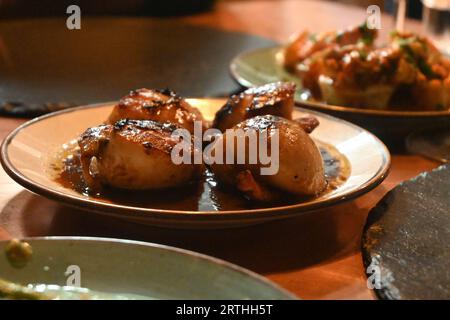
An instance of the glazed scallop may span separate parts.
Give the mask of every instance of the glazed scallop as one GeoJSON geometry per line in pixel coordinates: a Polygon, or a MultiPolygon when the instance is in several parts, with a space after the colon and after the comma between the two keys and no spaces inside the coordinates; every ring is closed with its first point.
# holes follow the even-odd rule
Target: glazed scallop
{"type": "MultiPolygon", "coordinates": [[[[229,153],[230,149],[227,145],[227,140],[234,139],[234,164],[211,164],[211,169],[219,180],[238,189],[248,198],[263,201],[270,201],[282,197],[285,193],[306,196],[312,196],[321,193],[326,186],[323,161],[319,150],[304,128],[310,131],[317,122],[316,120],[291,121],[277,116],[265,115],[245,120],[226,132],[216,140],[213,144],[222,144],[225,154],[229,153]],[[268,134],[268,150],[274,150],[274,134],[278,131],[278,146],[279,164],[277,173],[266,175],[261,174],[261,168],[269,166],[261,164],[260,157],[256,164],[250,164],[248,153],[250,139],[246,140],[246,163],[237,165],[236,131],[240,129],[247,133],[250,129],[268,134]]],[[[258,152],[260,148],[265,146],[257,144],[258,152]]],[[[273,151],[269,151],[270,156],[274,155],[273,151]]],[[[272,157],[272,162],[277,160],[272,157]]]]}
{"type": "Polygon", "coordinates": [[[137,89],[132,91],[126,96],[122,98],[114,108],[107,122],[109,124],[113,124],[122,119],[145,120],[151,120],[161,122],[170,122],[176,124],[193,132],[194,126],[194,121],[198,120],[204,123],[201,113],[182,98],[172,91],[167,89],[163,90],[137,89]]]}
{"type": "Polygon", "coordinates": [[[88,129],[80,137],[78,143],[80,147],[84,177],[88,185],[94,189],[98,188],[103,184],[119,188],[136,190],[143,189],[155,189],[179,186],[187,183],[195,177],[198,171],[194,165],[186,164],[175,165],[171,158],[171,151],[179,140],[172,137],[173,131],[181,127],[176,125],[148,120],[120,120],[115,125],[107,124],[88,129]]]}
{"type": "Polygon", "coordinates": [[[230,97],[225,105],[217,112],[213,123],[213,127],[223,131],[236,125],[245,120],[256,116],[269,114],[279,116],[291,120],[294,103],[295,84],[291,83],[277,82],[258,87],[251,88],[238,95],[234,95],[230,97]]]}

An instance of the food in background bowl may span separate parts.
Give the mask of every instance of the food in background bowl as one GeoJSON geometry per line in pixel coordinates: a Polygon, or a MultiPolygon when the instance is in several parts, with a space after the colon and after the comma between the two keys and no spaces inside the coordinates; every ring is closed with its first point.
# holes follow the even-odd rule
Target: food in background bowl
{"type": "Polygon", "coordinates": [[[444,110],[450,108],[450,60],[443,56],[427,38],[410,33],[391,32],[389,44],[381,47],[375,46],[374,41],[377,35],[376,31],[369,29],[364,25],[342,31],[325,33],[317,35],[306,33],[296,38],[284,48],[283,53],[284,59],[283,64],[286,69],[298,75],[302,80],[304,87],[309,90],[313,98],[330,104],[360,108],[377,109],[418,110],[444,110]]]}

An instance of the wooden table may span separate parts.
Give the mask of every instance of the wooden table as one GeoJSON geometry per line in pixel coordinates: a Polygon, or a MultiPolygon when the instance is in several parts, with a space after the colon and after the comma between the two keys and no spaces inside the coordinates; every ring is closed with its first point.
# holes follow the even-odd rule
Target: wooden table
{"type": "MultiPolygon", "coordinates": [[[[300,297],[308,299],[375,299],[373,292],[367,288],[360,250],[361,234],[368,212],[386,192],[402,181],[415,176],[421,172],[437,167],[439,164],[418,156],[393,155],[391,173],[386,181],[369,193],[355,200],[323,211],[297,218],[232,230],[197,231],[179,230],[168,230],[141,226],[69,208],[31,193],[21,187],[13,181],[0,168],[0,239],[31,236],[70,235],[95,236],[134,239],[166,244],[198,251],[228,260],[264,275],[300,297]]],[[[293,1],[240,1],[219,3],[214,12],[181,18],[184,22],[235,31],[246,32],[283,41],[293,32],[307,28],[320,31],[360,23],[366,14],[364,9],[317,1],[293,1]]],[[[0,139],[4,139],[6,134],[24,121],[18,119],[0,118],[0,139]]],[[[389,17],[383,17],[383,25],[389,28],[389,17]]],[[[417,23],[409,23],[410,28],[417,29],[417,23]]]]}

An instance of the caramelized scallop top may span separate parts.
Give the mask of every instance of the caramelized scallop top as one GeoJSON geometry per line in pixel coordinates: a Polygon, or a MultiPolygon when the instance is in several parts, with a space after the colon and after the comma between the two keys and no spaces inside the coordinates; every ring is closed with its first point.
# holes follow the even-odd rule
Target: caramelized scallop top
{"type": "Polygon", "coordinates": [[[269,114],[279,116],[288,119],[292,119],[292,113],[294,102],[295,84],[287,82],[277,82],[258,87],[248,89],[240,94],[231,96],[225,105],[217,112],[212,126],[223,131],[249,118],[261,115],[269,114]]]}
{"type": "Polygon", "coordinates": [[[173,147],[178,141],[177,139],[170,137],[175,130],[181,127],[171,123],[164,123],[148,120],[128,120],[124,119],[118,121],[113,127],[113,133],[122,137],[131,142],[140,144],[147,149],[156,149],[163,152],[170,153],[173,147]]]}
{"type": "Polygon", "coordinates": [[[204,121],[199,111],[188,103],[182,98],[169,89],[161,90],[139,89],[131,91],[127,96],[124,96],[114,108],[107,122],[113,124],[122,119],[147,120],[151,120],[161,122],[171,122],[179,125],[193,133],[194,121],[199,120],[204,121]]]}
{"type": "Polygon", "coordinates": [[[171,134],[177,129],[181,127],[171,123],[162,123],[150,120],[135,120],[121,119],[113,125],[102,125],[87,129],[81,136],[79,140],[79,144],[82,153],[92,154],[89,150],[95,150],[97,156],[101,154],[102,145],[106,145],[113,136],[118,136],[132,143],[139,144],[148,149],[155,149],[166,153],[170,153],[173,147],[179,140],[171,138],[171,134]]]}

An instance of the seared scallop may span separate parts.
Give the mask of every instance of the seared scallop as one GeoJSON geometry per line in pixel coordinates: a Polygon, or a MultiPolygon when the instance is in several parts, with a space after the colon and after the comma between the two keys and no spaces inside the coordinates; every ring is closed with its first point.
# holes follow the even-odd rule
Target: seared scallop
{"type": "Polygon", "coordinates": [[[223,107],[217,112],[213,123],[213,127],[218,129],[224,131],[247,119],[260,115],[265,115],[267,114],[279,116],[291,120],[294,103],[295,84],[291,83],[277,82],[249,89],[240,94],[231,96],[223,107]]]}
{"type": "Polygon", "coordinates": [[[154,189],[174,187],[185,184],[193,179],[198,171],[196,166],[189,164],[176,164],[172,161],[171,152],[174,147],[180,140],[171,134],[181,127],[170,123],[164,123],[148,120],[121,120],[113,125],[107,124],[87,129],[80,137],[78,142],[81,152],[81,160],[85,179],[88,185],[94,189],[104,184],[119,188],[136,190],[143,189],[154,189]]]}
{"type": "Polygon", "coordinates": [[[113,124],[122,119],[145,120],[151,120],[161,122],[170,122],[178,125],[188,130],[192,133],[194,129],[194,121],[200,121],[204,124],[203,118],[200,112],[196,108],[191,106],[187,101],[168,89],[162,90],[138,89],[130,92],[127,96],[123,97],[115,107],[109,117],[107,123],[113,124]]]}
{"type": "Polygon", "coordinates": [[[217,138],[211,147],[214,151],[219,145],[225,151],[224,164],[216,163],[210,164],[211,169],[219,180],[238,189],[247,197],[251,199],[263,201],[275,200],[287,193],[304,196],[312,196],[321,193],[326,186],[323,161],[319,149],[304,128],[311,129],[317,121],[306,121],[298,122],[271,115],[265,115],[248,119],[240,123],[217,138]],[[240,129],[247,137],[256,132],[267,135],[267,145],[262,144],[262,140],[246,138],[245,143],[245,163],[238,164],[238,158],[239,153],[237,141],[240,129]],[[259,160],[251,162],[251,152],[257,152],[259,160]],[[261,154],[269,155],[270,163],[262,161],[261,154]],[[233,159],[232,163],[225,160],[230,153],[233,155],[228,158],[233,159]],[[274,165],[278,167],[273,170],[268,169],[274,165]],[[264,174],[263,168],[267,169],[264,174]]]}

